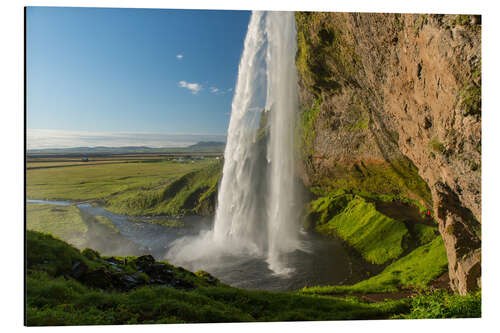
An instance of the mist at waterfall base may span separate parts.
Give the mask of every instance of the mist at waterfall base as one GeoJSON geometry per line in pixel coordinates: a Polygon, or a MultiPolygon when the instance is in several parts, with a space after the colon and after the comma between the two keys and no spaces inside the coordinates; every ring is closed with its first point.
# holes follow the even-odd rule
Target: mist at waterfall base
{"type": "MultiPolygon", "coordinates": [[[[311,282],[311,273],[317,274],[319,281],[333,274],[329,271],[332,261],[328,253],[317,253],[324,251],[328,252],[332,244],[322,243],[301,231],[299,219],[302,206],[295,169],[295,129],[298,112],[298,97],[297,74],[295,65],[296,43],[294,12],[253,12],[250,20],[240,63],[228,132],[228,136],[224,159],[223,175],[221,180],[213,229],[178,239],[170,246],[165,258],[171,262],[195,270],[205,270],[231,284],[249,288],[261,288],[277,290],[303,286],[311,282]],[[261,114],[267,113],[267,134],[265,139],[258,135],[261,114]],[[302,276],[305,269],[308,276],[302,276]]],[[[346,270],[349,263],[343,263],[346,270]]],[[[344,277],[350,274],[342,272],[344,277]]]]}

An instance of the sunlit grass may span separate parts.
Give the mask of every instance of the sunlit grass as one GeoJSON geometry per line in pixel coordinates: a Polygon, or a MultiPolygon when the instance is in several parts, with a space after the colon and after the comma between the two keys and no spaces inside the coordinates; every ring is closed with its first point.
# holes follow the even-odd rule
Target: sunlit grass
{"type": "Polygon", "coordinates": [[[302,293],[324,295],[339,294],[385,292],[394,292],[402,288],[426,289],[429,283],[441,275],[447,268],[447,256],[442,237],[436,236],[433,241],[425,245],[419,247],[406,256],[396,261],[387,267],[379,274],[351,286],[327,286],[307,287],[302,290],[302,293]]]}
{"type": "Polygon", "coordinates": [[[81,166],[27,170],[26,174],[27,182],[26,190],[28,199],[44,199],[78,201],[102,199],[128,191],[139,191],[150,190],[164,186],[185,174],[206,167],[215,161],[207,159],[199,161],[182,163],[169,161],[149,163],[143,162],[93,165],[86,164],[81,166]]]}

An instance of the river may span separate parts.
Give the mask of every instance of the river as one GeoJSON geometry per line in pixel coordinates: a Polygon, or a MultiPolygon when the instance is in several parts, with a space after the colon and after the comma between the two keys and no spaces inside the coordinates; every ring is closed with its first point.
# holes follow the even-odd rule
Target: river
{"type": "MultiPolygon", "coordinates": [[[[320,236],[309,232],[301,231],[299,237],[307,251],[299,250],[287,254],[286,259],[288,266],[292,268],[292,273],[285,275],[278,275],[269,269],[266,256],[251,256],[227,254],[214,260],[178,260],[169,255],[170,248],[175,241],[188,237],[193,238],[208,232],[212,229],[213,218],[196,216],[188,216],[178,218],[184,223],[184,227],[170,227],[146,222],[155,217],[132,217],[113,213],[100,207],[85,203],[78,203],[62,201],[26,200],[31,204],[76,205],[82,212],[95,216],[103,216],[109,219],[116,227],[122,236],[132,241],[140,248],[151,254],[158,260],[166,260],[175,265],[182,266],[192,271],[203,270],[207,271],[218,278],[223,282],[233,286],[253,290],[287,291],[300,289],[304,286],[350,284],[361,280],[367,268],[367,264],[358,258],[345,248],[341,241],[320,236]]],[[[124,256],[131,253],[120,253],[124,256]]]]}

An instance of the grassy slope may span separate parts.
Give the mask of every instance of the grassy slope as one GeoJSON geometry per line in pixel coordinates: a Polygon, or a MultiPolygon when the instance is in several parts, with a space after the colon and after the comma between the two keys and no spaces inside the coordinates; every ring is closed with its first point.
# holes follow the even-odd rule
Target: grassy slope
{"type": "MultiPolygon", "coordinates": [[[[208,283],[206,272],[191,273],[168,264],[176,276],[192,281],[196,288],[189,291],[165,287],[144,286],[128,292],[93,289],[71,278],[64,278],[71,270],[72,265],[77,261],[84,261],[91,271],[103,269],[105,262],[94,252],[90,250],[80,251],[49,235],[28,231],[27,236],[27,324],[31,326],[52,325],[130,324],[143,323],[178,323],[246,321],[326,320],[374,319],[383,318],[433,318],[456,317],[479,317],[481,313],[481,293],[462,297],[441,292],[421,295],[410,300],[388,301],[377,303],[366,303],[355,298],[342,299],[303,292],[289,292],[283,293],[260,291],[248,291],[228,286],[216,281],[215,285],[208,283]]],[[[128,257],[124,269],[130,274],[137,270],[134,263],[135,257],[128,257]]]]}
{"type": "Polygon", "coordinates": [[[221,162],[212,162],[201,169],[185,174],[168,185],[157,190],[133,192],[128,192],[114,196],[106,200],[106,208],[117,213],[131,215],[175,215],[196,214],[205,215],[214,209],[215,205],[215,198],[218,182],[221,174],[222,166],[221,162]]]}
{"type": "Polygon", "coordinates": [[[87,233],[88,229],[87,225],[82,218],[77,207],[73,206],[62,206],[33,204],[27,204],[27,213],[26,215],[27,229],[37,231],[49,233],[70,243],[77,247],[82,247],[85,242],[85,234],[87,233]]]}
{"type": "Polygon", "coordinates": [[[213,213],[218,182],[222,168],[221,162],[213,159],[184,163],[167,161],[155,162],[128,163],[75,166],[62,168],[27,170],[27,198],[69,200],[73,201],[92,200],[99,200],[105,207],[113,212],[130,215],[176,215],[193,214],[208,215],[213,213]]]}
{"type": "Polygon", "coordinates": [[[74,206],[67,206],[36,204],[27,204],[27,212],[26,217],[27,229],[31,231],[37,231],[47,233],[65,241],[77,248],[92,247],[98,248],[107,254],[114,254],[126,251],[126,253],[137,253],[137,245],[122,235],[114,224],[108,218],[101,216],[92,216],[84,213],[74,206]]]}
{"type": "MultiPolygon", "coordinates": [[[[316,230],[326,234],[334,234],[339,236],[360,253],[367,261],[377,264],[382,264],[399,257],[404,252],[404,238],[408,236],[409,232],[405,225],[401,222],[388,217],[378,212],[375,208],[374,204],[366,202],[362,197],[355,197],[347,203],[343,209],[329,220],[322,223],[316,224],[316,230]]],[[[322,208],[327,210],[329,207],[316,207],[320,212],[322,208]]]]}
{"type": "MultiPolygon", "coordinates": [[[[70,325],[103,324],[160,323],[249,321],[318,320],[363,319],[388,318],[396,314],[408,313],[408,306],[406,301],[395,301],[376,304],[367,304],[354,299],[344,300],[321,296],[259,291],[248,291],[227,286],[219,282],[213,287],[206,283],[204,272],[193,275],[172,266],[175,274],[191,280],[197,287],[190,291],[176,289],[169,287],[159,287],[145,286],[129,292],[119,292],[108,290],[104,292],[90,288],[71,278],[66,279],[62,276],[69,273],[73,264],[77,261],[85,261],[91,271],[103,268],[103,261],[97,257],[85,256],[76,249],[61,241],[50,236],[34,232],[27,232],[27,264],[28,268],[27,287],[27,315],[28,325],[70,325]]],[[[129,257],[127,262],[133,263],[134,258],[129,257]]]]}
{"type": "Polygon", "coordinates": [[[394,262],[388,266],[379,274],[351,286],[321,286],[304,288],[302,292],[306,294],[316,294],[320,295],[331,294],[388,292],[394,292],[402,288],[426,289],[431,281],[435,279],[447,270],[447,257],[442,237],[436,236],[433,241],[418,248],[406,256],[394,262]]]}

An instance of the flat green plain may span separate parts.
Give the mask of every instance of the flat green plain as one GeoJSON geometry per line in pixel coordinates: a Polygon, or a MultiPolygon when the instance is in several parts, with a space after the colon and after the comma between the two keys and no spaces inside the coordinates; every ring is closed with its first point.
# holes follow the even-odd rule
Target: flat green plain
{"type": "MultiPolygon", "coordinates": [[[[126,162],[109,164],[105,163],[97,165],[83,165],[59,167],[54,167],[54,162],[50,163],[51,168],[28,169],[26,173],[27,185],[27,199],[85,201],[101,200],[125,192],[151,190],[162,188],[185,174],[201,169],[215,162],[214,159],[201,160],[181,162],[171,161],[154,161],[126,162]]],[[[66,163],[61,160],[61,164],[66,163]]]]}

